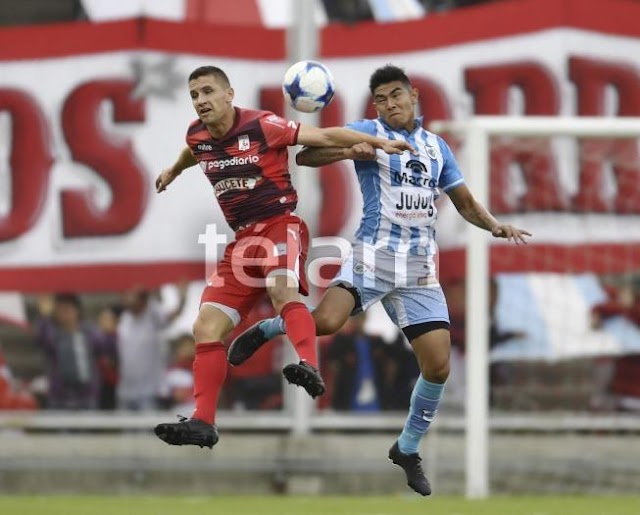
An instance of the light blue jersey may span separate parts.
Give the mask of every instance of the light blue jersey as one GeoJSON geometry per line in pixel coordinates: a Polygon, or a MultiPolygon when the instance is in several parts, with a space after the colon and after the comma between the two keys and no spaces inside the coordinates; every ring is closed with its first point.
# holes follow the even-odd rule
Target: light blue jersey
{"type": "Polygon", "coordinates": [[[348,128],[391,140],[401,139],[407,141],[418,151],[418,156],[405,151],[402,155],[389,155],[378,149],[376,161],[354,161],[364,203],[364,212],[351,253],[344,261],[340,272],[332,284],[345,283],[355,287],[359,294],[363,310],[379,299],[395,323],[402,327],[430,321],[448,321],[448,310],[438,281],[434,258],[437,252],[435,225],[437,214],[435,202],[441,191],[447,192],[465,182],[451,149],[443,139],[422,127],[422,118],[417,118],[414,131],[394,130],[381,120],[362,120],[349,124],[348,128]]]}
{"type": "Polygon", "coordinates": [[[371,244],[384,240],[394,252],[409,252],[415,255],[434,255],[436,251],[434,226],[437,215],[436,200],[439,196],[439,190],[446,192],[465,182],[453,154],[446,142],[441,137],[422,128],[422,117],[416,121],[416,129],[410,133],[405,130],[394,130],[380,120],[361,120],[348,125],[351,129],[392,140],[405,140],[419,151],[417,156],[405,151],[402,155],[389,155],[378,149],[376,161],[354,161],[364,201],[364,215],[356,235],[358,240],[371,244]]]}

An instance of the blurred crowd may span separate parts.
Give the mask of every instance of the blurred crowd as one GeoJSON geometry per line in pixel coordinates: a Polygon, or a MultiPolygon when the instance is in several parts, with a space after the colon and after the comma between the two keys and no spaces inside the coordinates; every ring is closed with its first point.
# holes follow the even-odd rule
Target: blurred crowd
{"type": "MultiPolygon", "coordinates": [[[[365,21],[379,20],[393,11],[392,6],[393,0],[322,0],[329,21],[343,23],[354,23],[365,21]]],[[[496,0],[401,0],[394,5],[400,13],[412,13],[414,17],[426,16],[436,13],[442,13],[453,9],[497,1],[496,0]]]]}
{"type": "MultiPolygon", "coordinates": [[[[27,330],[28,352],[42,366],[29,377],[14,375],[0,349],[0,409],[103,410],[126,410],[131,411],[169,409],[188,415],[192,409],[194,342],[190,332],[169,337],[167,330],[184,309],[187,287],[180,285],[177,305],[168,312],[160,301],[159,293],[137,288],[122,294],[117,302],[104,304],[92,302],[90,310],[76,293],[61,293],[30,298],[30,324],[27,330]]],[[[320,339],[320,353],[329,390],[320,403],[320,408],[361,411],[405,409],[418,371],[414,358],[406,340],[398,334],[391,342],[364,332],[365,315],[361,315],[352,319],[337,336],[320,339]]],[[[253,409],[272,410],[282,408],[283,398],[282,392],[283,340],[276,340],[262,348],[241,367],[230,367],[220,406],[229,409],[253,409]]],[[[273,316],[273,309],[266,297],[233,332],[226,343],[258,320],[273,316]]]]}
{"type": "MultiPolygon", "coordinates": [[[[170,409],[188,415],[192,409],[194,343],[191,333],[183,331],[170,337],[168,329],[184,309],[187,285],[176,285],[177,299],[170,310],[161,301],[159,292],[136,288],[117,296],[103,296],[104,302],[71,293],[28,297],[29,324],[20,353],[29,353],[38,367],[13,367],[12,360],[18,353],[3,353],[0,345],[0,409],[107,410],[143,410],[170,409]]],[[[591,358],[557,363],[508,361],[491,363],[491,404],[500,409],[576,409],[606,411],[640,411],[640,353],[618,356],[591,358]]],[[[381,318],[375,314],[352,317],[337,335],[319,338],[321,365],[328,389],[318,403],[318,409],[363,412],[406,409],[418,370],[411,348],[400,331],[383,334],[368,322],[381,318]]],[[[278,410],[283,406],[283,380],[280,372],[285,359],[284,341],[277,340],[262,348],[241,367],[230,368],[220,407],[233,410],[278,410]]],[[[448,383],[445,406],[461,409],[464,403],[464,358],[465,354],[464,281],[458,280],[444,285],[451,313],[452,373],[448,383]]],[[[591,308],[591,326],[597,332],[611,319],[625,320],[640,331],[640,282],[604,279],[601,283],[609,298],[591,308]]],[[[523,338],[526,334],[501,332],[496,325],[493,313],[498,293],[497,282],[491,284],[490,344],[493,348],[505,340],[523,338]]],[[[274,315],[267,297],[235,330],[226,343],[258,320],[274,315]]]]}
{"type": "MultiPolygon", "coordinates": [[[[21,25],[60,22],[92,19],[92,15],[108,13],[110,20],[117,16],[119,7],[121,11],[121,18],[139,17],[146,13],[161,17],[168,16],[172,18],[181,10],[179,5],[187,0],[174,0],[175,6],[154,4],[154,0],[138,1],[132,4],[125,2],[114,2],[110,0],[22,0],[18,2],[0,2],[0,25],[21,25]]],[[[374,20],[383,21],[391,21],[388,16],[394,16],[400,19],[414,18],[478,4],[498,1],[500,0],[321,0],[328,22],[351,23],[374,20]]],[[[206,0],[223,5],[226,0],[206,0]]]]}
{"type": "Polygon", "coordinates": [[[408,407],[412,389],[419,373],[418,366],[408,342],[400,332],[395,332],[390,339],[366,331],[367,314],[360,314],[349,319],[340,332],[323,340],[320,347],[321,365],[328,387],[328,394],[321,401],[320,406],[339,411],[350,411],[363,412],[387,410],[405,411],[408,407]]]}
{"type": "MultiPolygon", "coordinates": [[[[612,275],[597,278],[607,298],[591,306],[587,313],[587,327],[593,331],[604,347],[611,334],[606,332],[605,325],[610,321],[619,324],[619,332],[626,332],[626,341],[633,341],[636,351],[602,353],[595,358],[586,354],[582,357],[557,361],[534,359],[492,361],[490,365],[490,400],[493,407],[503,410],[525,411],[529,410],[604,411],[627,411],[640,412],[640,276],[612,275]]],[[[464,280],[456,280],[444,286],[450,311],[452,350],[452,366],[458,369],[449,382],[464,382],[465,350],[466,343],[465,304],[466,293],[464,280]]],[[[499,292],[496,280],[490,282],[489,345],[492,350],[505,342],[523,340],[528,337],[527,332],[502,331],[496,321],[496,305],[499,292]]],[[[458,385],[457,392],[464,392],[464,384],[458,385]]],[[[461,404],[465,399],[459,398],[461,404]]]]}
{"type": "Polygon", "coordinates": [[[184,289],[181,290],[178,306],[170,312],[163,310],[155,293],[140,288],[136,288],[123,294],[117,304],[100,306],[88,313],[79,295],[73,293],[39,296],[34,299],[33,314],[29,329],[32,350],[42,356],[43,374],[32,381],[31,392],[40,407],[63,410],[119,409],[136,410],[156,408],[163,383],[171,360],[169,343],[162,332],[178,316],[184,305],[184,289]]]}
{"type": "MultiPolygon", "coordinates": [[[[597,361],[597,373],[595,377],[595,383],[598,388],[598,394],[593,399],[592,408],[599,410],[612,410],[640,412],[640,352],[617,357],[602,358],[597,361]]],[[[609,298],[605,301],[593,307],[591,314],[592,318],[592,328],[601,329],[608,320],[618,317],[629,322],[640,330],[640,277],[634,280],[621,282],[617,281],[603,282],[609,298]]]]}

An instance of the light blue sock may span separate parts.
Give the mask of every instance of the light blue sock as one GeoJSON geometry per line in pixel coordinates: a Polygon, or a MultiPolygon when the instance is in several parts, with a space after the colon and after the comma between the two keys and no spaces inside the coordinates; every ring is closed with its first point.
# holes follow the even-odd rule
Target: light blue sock
{"type": "MultiPolygon", "coordinates": [[[[286,334],[286,325],[283,319],[280,315],[276,315],[278,316],[261,321],[258,326],[268,339],[271,339],[277,336],[286,334]]],[[[311,312],[315,310],[315,307],[309,305],[309,309],[311,312]]]]}
{"type": "Polygon", "coordinates": [[[267,338],[270,339],[280,335],[286,334],[284,321],[280,315],[277,315],[276,317],[263,320],[259,325],[260,330],[264,333],[267,338]]]}
{"type": "Polygon", "coordinates": [[[417,453],[420,441],[423,435],[426,434],[431,423],[437,412],[444,388],[444,383],[440,384],[430,382],[420,376],[416,382],[412,394],[410,404],[409,413],[402,432],[398,440],[399,451],[404,454],[410,454],[417,453]]]}

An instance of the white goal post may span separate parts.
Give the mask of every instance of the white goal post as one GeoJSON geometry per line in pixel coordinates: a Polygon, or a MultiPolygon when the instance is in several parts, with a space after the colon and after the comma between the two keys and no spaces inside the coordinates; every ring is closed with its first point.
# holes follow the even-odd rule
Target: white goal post
{"type": "MultiPolygon", "coordinates": [[[[466,393],[465,404],[466,448],[465,469],[467,498],[483,498],[489,495],[489,337],[489,291],[488,287],[489,269],[489,236],[486,232],[472,229],[468,233],[466,245],[466,270],[467,292],[465,304],[466,316],[466,393]]],[[[484,205],[488,206],[489,195],[490,153],[490,136],[539,137],[564,136],[584,138],[640,138],[640,118],[585,117],[485,116],[477,116],[467,120],[451,121],[434,121],[429,128],[436,133],[453,134],[463,139],[465,144],[461,160],[466,182],[476,198],[484,205]]]]}

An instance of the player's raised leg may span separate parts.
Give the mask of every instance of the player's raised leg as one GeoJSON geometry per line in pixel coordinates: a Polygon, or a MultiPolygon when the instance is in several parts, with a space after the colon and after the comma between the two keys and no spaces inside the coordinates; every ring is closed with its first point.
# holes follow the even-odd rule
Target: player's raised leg
{"type": "Polygon", "coordinates": [[[195,349],[196,353],[193,365],[195,409],[190,419],[182,418],[178,423],[164,423],[156,426],[155,433],[159,438],[171,445],[197,445],[210,448],[218,442],[218,432],[215,423],[216,412],[219,395],[226,377],[227,367],[226,353],[222,342],[233,328],[233,323],[230,317],[218,307],[211,304],[203,303],[200,308],[194,327],[195,349]]]}
{"type": "Polygon", "coordinates": [[[316,327],[312,316],[305,304],[300,301],[297,278],[285,270],[283,274],[276,271],[270,277],[274,279],[274,284],[267,289],[275,309],[279,311],[286,328],[286,334],[294,347],[300,359],[299,363],[294,363],[284,367],[283,374],[289,383],[301,386],[314,398],[323,394],[326,388],[318,369],[318,358],[316,344],[316,327]]]}
{"type": "MultiPolygon", "coordinates": [[[[320,303],[311,314],[315,323],[317,336],[328,335],[336,332],[342,327],[353,310],[355,305],[354,295],[347,289],[341,286],[335,286],[329,288],[325,293],[320,303]]],[[[236,337],[229,348],[228,355],[229,363],[233,366],[237,366],[243,363],[248,359],[260,348],[270,340],[277,336],[286,334],[286,325],[281,315],[272,318],[261,320],[236,337]]]]}
{"type": "Polygon", "coordinates": [[[234,339],[229,347],[228,354],[228,362],[233,366],[239,366],[251,357],[256,351],[273,338],[277,336],[286,334],[283,318],[278,314],[276,317],[265,319],[258,322],[247,329],[234,339]]]}
{"type": "Polygon", "coordinates": [[[389,458],[396,464],[402,467],[406,475],[408,485],[423,496],[431,494],[431,488],[422,468],[418,449],[421,439],[427,432],[433,419],[435,418],[449,372],[449,361],[450,339],[448,325],[443,322],[433,322],[406,328],[405,332],[425,330],[429,331],[412,339],[411,344],[419,364],[421,373],[413,389],[408,416],[401,434],[389,452],[389,458]]]}

